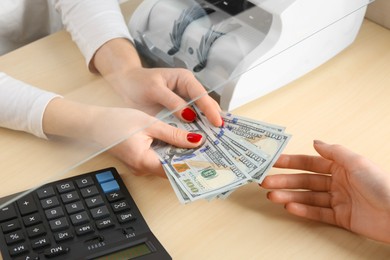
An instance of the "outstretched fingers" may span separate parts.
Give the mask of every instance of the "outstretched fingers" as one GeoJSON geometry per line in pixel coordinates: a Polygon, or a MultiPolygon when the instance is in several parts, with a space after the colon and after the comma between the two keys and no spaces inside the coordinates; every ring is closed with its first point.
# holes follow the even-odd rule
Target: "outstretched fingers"
{"type": "Polygon", "coordinates": [[[301,189],[315,191],[322,191],[329,192],[331,185],[331,177],[328,175],[313,174],[305,173],[299,174],[280,174],[270,175],[266,177],[263,181],[261,185],[263,188],[270,189],[301,189]]]}
{"type": "Polygon", "coordinates": [[[301,155],[292,155],[282,154],[277,161],[273,167],[280,168],[295,169],[313,172],[318,173],[322,173],[326,174],[330,173],[331,165],[332,165],[332,161],[326,159],[319,156],[301,155]]]}
{"type": "Polygon", "coordinates": [[[330,208],[313,206],[303,204],[299,203],[292,202],[286,204],[285,207],[288,212],[294,215],[308,219],[322,222],[333,225],[337,225],[335,214],[334,210],[330,208]]]}
{"type": "Polygon", "coordinates": [[[327,192],[323,192],[301,191],[293,191],[275,190],[277,191],[272,191],[267,194],[267,198],[274,203],[283,204],[291,203],[291,202],[314,206],[318,207],[322,207],[331,208],[331,195],[327,192]]]}

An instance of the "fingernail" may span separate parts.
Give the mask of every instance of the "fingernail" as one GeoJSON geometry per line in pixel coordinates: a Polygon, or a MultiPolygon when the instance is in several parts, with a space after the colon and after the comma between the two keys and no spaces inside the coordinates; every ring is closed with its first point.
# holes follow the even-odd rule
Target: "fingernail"
{"type": "Polygon", "coordinates": [[[202,135],[195,133],[191,133],[187,134],[187,140],[192,143],[198,143],[203,137],[202,135]]]}
{"type": "Polygon", "coordinates": [[[225,124],[224,119],[221,117],[222,122],[221,127],[223,128],[225,124]]]}
{"type": "Polygon", "coordinates": [[[190,122],[194,121],[196,117],[196,113],[191,109],[190,108],[186,108],[182,111],[181,115],[184,119],[190,122]]]}
{"type": "Polygon", "coordinates": [[[314,142],[313,140],[314,144],[325,144],[325,143],[319,140],[314,140],[314,142]]]}

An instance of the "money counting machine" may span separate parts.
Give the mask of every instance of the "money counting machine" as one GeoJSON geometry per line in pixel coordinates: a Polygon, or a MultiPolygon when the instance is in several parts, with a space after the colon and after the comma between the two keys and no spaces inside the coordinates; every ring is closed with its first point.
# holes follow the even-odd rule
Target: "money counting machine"
{"type": "Polygon", "coordinates": [[[374,0],[193,0],[144,0],[134,12],[128,23],[129,29],[134,38],[137,49],[151,66],[180,67],[190,69],[202,84],[214,93],[223,110],[231,110],[279,88],[301,76],[333,57],[354,41],[363,20],[367,5],[374,0]]]}

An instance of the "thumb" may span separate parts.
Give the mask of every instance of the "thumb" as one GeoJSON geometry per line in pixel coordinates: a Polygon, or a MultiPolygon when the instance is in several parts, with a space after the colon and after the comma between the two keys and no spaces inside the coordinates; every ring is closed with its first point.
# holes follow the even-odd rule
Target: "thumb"
{"type": "Polygon", "coordinates": [[[151,137],[158,139],[175,146],[185,148],[193,148],[198,146],[202,144],[205,139],[202,133],[189,132],[185,130],[175,127],[160,121],[158,121],[152,125],[146,130],[151,137]]]}
{"type": "Polygon", "coordinates": [[[345,146],[334,144],[328,144],[318,140],[315,140],[313,144],[316,151],[323,157],[327,159],[335,162],[345,167],[346,166],[358,155],[344,147],[345,146]]]}

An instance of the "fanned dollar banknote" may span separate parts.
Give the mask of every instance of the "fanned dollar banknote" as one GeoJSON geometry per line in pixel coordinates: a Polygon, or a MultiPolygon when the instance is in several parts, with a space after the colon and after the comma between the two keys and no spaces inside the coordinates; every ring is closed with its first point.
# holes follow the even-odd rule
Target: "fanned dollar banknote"
{"type": "MultiPolygon", "coordinates": [[[[233,115],[229,113],[220,114],[225,122],[224,127],[215,127],[210,124],[203,113],[195,107],[196,112],[198,116],[196,121],[191,123],[182,122],[173,115],[164,116],[163,121],[173,126],[203,135],[201,145],[194,149],[179,148],[160,141],[154,143],[153,148],[159,156],[160,160],[174,191],[181,203],[187,203],[201,199],[211,200],[217,198],[226,198],[237,188],[251,182],[261,183],[264,178],[286,146],[291,136],[284,132],[284,127],[233,115]]],[[[169,114],[163,110],[160,114],[164,113],[169,114]]]]}

